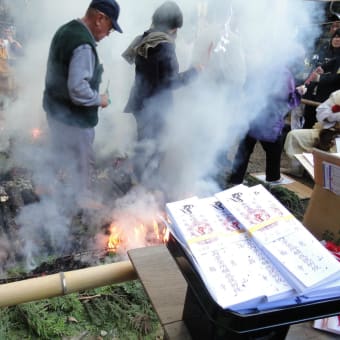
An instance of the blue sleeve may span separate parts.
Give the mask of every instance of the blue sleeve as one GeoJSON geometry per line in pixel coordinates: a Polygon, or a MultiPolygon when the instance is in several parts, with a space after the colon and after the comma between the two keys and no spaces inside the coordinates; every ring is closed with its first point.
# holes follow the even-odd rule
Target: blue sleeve
{"type": "Polygon", "coordinates": [[[77,105],[90,106],[100,106],[100,97],[99,93],[91,88],[89,82],[93,75],[95,64],[95,56],[90,45],[79,45],[73,52],[69,67],[68,80],[67,84],[70,97],[73,103],[77,105]]]}

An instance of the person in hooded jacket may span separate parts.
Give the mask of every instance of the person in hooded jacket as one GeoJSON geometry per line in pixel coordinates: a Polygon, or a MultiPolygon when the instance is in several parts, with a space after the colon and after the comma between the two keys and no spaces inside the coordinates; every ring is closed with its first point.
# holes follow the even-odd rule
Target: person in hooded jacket
{"type": "Polygon", "coordinates": [[[172,1],[166,1],[156,9],[152,16],[152,26],[141,35],[136,37],[127,49],[122,55],[130,64],[135,64],[135,78],[124,112],[133,114],[137,124],[137,143],[136,156],[134,162],[134,170],[138,180],[152,176],[153,171],[150,167],[153,163],[153,169],[157,168],[161,155],[159,144],[164,131],[166,119],[173,106],[173,90],[188,84],[196,77],[201,68],[200,66],[190,68],[186,71],[180,73],[175,48],[176,31],[183,26],[183,14],[178,5],[172,1]],[[145,145],[150,142],[152,151],[147,152],[145,145]]]}

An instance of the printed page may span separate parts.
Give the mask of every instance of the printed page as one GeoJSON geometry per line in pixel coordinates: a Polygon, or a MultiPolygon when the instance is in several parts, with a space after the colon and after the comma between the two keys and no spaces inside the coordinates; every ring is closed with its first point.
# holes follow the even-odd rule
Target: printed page
{"type": "Polygon", "coordinates": [[[224,241],[225,245],[230,251],[230,255],[233,259],[237,258],[236,265],[232,270],[246,272],[248,277],[252,281],[254,286],[261,286],[266,296],[267,301],[271,301],[285,297],[291,297],[295,292],[283,276],[260,249],[241,223],[223,205],[216,197],[211,197],[199,200],[198,204],[205,207],[202,209],[208,218],[211,224],[219,228],[225,229],[224,241]],[[230,234],[235,234],[232,238],[230,234]]]}
{"type": "Polygon", "coordinates": [[[266,253],[292,286],[296,289],[298,293],[306,292],[313,288],[340,278],[340,265],[324,246],[278,201],[261,185],[250,188],[242,185],[239,185],[215,195],[223,204],[244,226],[250,233],[264,252],[266,253]]]}
{"type": "Polygon", "coordinates": [[[255,308],[258,303],[265,299],[265,293],[262,287],[256,283],[257,277],[252,274],[249,270],[244,269],[250,266],[249,261],[253,262],[254,254],[254,247],[248,240],[245,233],[240,231],[239,227],[231,221],[223,225],[211,223],[209,216],[206,212],[206,204],[193,200],[189,202],[186,200],[166,204],[166,208],[169,217],[172,222],[171,230],[175,230],[174,235],[182,234],[186,244],[185,250],[192,257],[192,261],[210,293],[217,303],[223,308],[255,308]],[[249,259],[246,255],[251,253],[253,258],[249,259]]]}

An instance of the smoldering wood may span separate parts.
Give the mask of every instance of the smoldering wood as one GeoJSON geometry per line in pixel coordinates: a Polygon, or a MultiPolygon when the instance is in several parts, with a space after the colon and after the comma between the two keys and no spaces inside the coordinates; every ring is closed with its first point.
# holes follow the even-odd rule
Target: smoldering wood
{"type": "Polygon", "coordinates": [[[14,185],[11,185],[7,187],[7,191],[9,195],[9,200],[8,202],[10,207],[13,212],[18,213],[21,207],[22,208],[24,205],[24,201],[22,197],[20,188],[14,185]]]}
{"type": "MultiPolygon", "coordinates": [[[[31,174],[28,170],[21,168],[12,168],[6,173],[1,176],[3,181],[1,186],[7,195],[11,209],[15,212],[18,212],[24,205],[36,202],[40,199],[38,197],[34,192],[34,186],[31,178],[31,174]]],[[[1,195],[1,188],[0,191],[0,198],[5,195],[1,195]]]]}
{"type": "Polygon", "coordinates": [[[9,204],[5,203],[6,204],[1,204],[0,208],[1,210],[3,225],[4,231],[11,241],[12,240],[16,239],[18,228],[18,227],[15,221],[15,216],[9,204]]]}
{"type": "Polygon", "coordinates": [[[121,160],[118,162],[102,162],[100,165],[100,170],[97,175],[96,184],[97,190],[103,194],[108,199],[114,200],[125,195],[131,188],[133,186],[131,166],[128,161],[121,160]]]}
{"type": "Polygon", "coordinates": [[[27,205],[33,203],[39,202],[40,200],[39,196],[34,192],[33,188],[26,188],[28,189],[23,189],[21,192],[21,194],[24,205],[27,205]]]}
{"type": "Polygon", "coordinates": [[[3,208],[4,203],[0,203],[0,237],[3,237],[1,236],[6,235],[6,228],[7,230],[5,223],[6,225],[6,220],[4,215],[3,208]]]}
{"type": "Polygon", "coordinates": [[[0,203],[3,203],[8,201],[9,197],[3,185],[0,185],[0,203]]]}
{"type": "MultiPolygon", "coordinates": [[[[56,271],[82,268],[98,260],[98,256],[92,255],[86,258],[74,259],[74,254],[87,251],[90,245],[95,243],[95,238],[99,233],[106,234],[112,218],[112,205],[115,200],[125,195],[132,188],[131,172],[126,163],[110,160],[99,165],[95,179],[95,188],[108,203],[108,211],[93,211],[85,210],[75,211],[68,227],[70,235],[63,249],[54,249],[51,240],[43,225],[41,231],[34,225],[37,235],[33,235],[33,241],[46,256],[56,257],[50,264],[42,263],[31,272],[17,279],[45,274],[56,271]]],[[[8,269],[8,261],[17,262],[24,260],[23,251],[25,240],[21,239],[20,230],[22,226],[17,224],[16,218],[24,206],[38,202],[42,199],[36,191],[31,171],[21,167],[4,167],[0,177],[0,249],[0,268],[4,270],[8,269]]],[[[115,256],[106,249],[100,249],[100,261],[107,256],[115,256]]],[[[93,252],[99,252],[96,248],[93,252]]]]}
{"type": "Polygon", "coordinates": [[[10,249],[8,240],[7,239],[6,235],[1,235],[0,238],[0,265],[2,266],[12,259],[13,259],[13,254],[10,249]]]}

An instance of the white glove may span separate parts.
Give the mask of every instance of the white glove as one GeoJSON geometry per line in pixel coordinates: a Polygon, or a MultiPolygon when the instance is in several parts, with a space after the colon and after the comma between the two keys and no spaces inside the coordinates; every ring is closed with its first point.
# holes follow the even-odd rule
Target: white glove
{"type": "Polygon", "coordinates": [[[307,87],[305,85],[301,85],[297,87],[296,88],[296,89],[301,96],[303,96],[307,91],[307,87]]]}
{"type": "Polygon", "coordinates": [[[336,112],[338,113],[333,113],[327,117],[327,120],[330,122],[340,122],[340,112],[336,112]]]}

